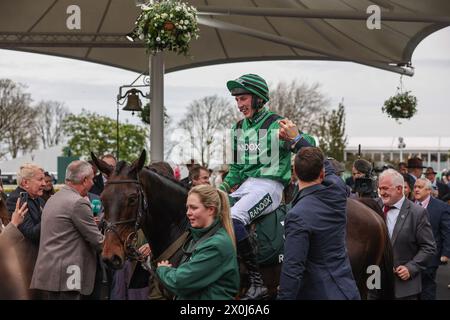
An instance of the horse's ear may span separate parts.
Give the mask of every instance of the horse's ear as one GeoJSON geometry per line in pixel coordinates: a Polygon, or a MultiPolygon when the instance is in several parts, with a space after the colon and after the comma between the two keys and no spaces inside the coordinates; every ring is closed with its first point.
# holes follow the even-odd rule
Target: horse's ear
{"type": "Polygon", "coordinates": [[[135,160],[132,165],[131,168],[130,172],[139,173],[143,167],[145,163],[146,159],[146,152],[147,151],[143,150],[140,155],[139,159],[135,160]]]}
{"type": "Polygon", "coordinates": [[[91,157],[94,163],[99,170],[99,171],[103,173],[107,176],[110,176],[113,170],[113,168],[105,162],[104,161],[97,158],[93,152],[91,152],[91,157]]]}

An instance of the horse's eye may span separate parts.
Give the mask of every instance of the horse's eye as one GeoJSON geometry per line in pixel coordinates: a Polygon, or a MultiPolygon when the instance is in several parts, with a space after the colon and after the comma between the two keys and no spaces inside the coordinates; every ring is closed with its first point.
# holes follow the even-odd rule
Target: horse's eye
{"type": "Polygon", "coordinates": [[[134,204],[136,201],[137,200],[135,196],[132,196],[128,198],[128,203],[130,204],[134,204]]]}

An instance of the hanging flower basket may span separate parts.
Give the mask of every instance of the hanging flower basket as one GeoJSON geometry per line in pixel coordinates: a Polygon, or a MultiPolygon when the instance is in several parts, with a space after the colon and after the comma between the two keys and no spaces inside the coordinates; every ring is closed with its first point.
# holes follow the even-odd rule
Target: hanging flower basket
{"type": "Polygon", "coordinates": [[[160,1],[162,2],[149,3],[141,5],[141,13],[135,22],[136,26],[131,37],[143,40],[148,51],[152,54],[165,50],[168,50],[179,54],[188,55],[190,40],[199,38],[199,31],[197,19],[197,11],[193,6],[189,6],[185,3],[172,0],[160,1]]]}
{"type": "Polygon", "coordinates": [[[388,115],[388,117],[392,118],[396,120],[403,119],[409,119],[414,116],[417,111],[417,98],[410,94],[410,90],[405,92],[401,92],[391,97],[384,102],[384,106],[382,107],[382,111],[388,115]]]}

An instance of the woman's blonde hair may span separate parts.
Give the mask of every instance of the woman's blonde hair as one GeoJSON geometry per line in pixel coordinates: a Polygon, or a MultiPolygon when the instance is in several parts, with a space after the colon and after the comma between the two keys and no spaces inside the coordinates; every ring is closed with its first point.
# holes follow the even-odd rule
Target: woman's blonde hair
{"type": "Polygon", "coordinates": [[[232,241],[234,247],[236,248],[236,243],[235,238],[234,231],[231,218],[230,206],[229,202],[228,195],[222,191],[215,188],[209,185],[199,185],[194,187],[189,191],[189,195],[196,194],[200,197],[200,201],[206,208],[213,207],[217,210],[215,210],[216,217],[218,217],[224,228],[229,235],[232,241]]]}

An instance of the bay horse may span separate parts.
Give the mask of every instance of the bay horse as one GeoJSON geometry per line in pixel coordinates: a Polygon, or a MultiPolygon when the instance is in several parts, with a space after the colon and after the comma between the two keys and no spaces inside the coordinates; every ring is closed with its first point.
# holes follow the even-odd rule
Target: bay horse
{"type": "MultiPolygon", "coordinates": [[[[105,212],[104,218],[106,224],[104,245],[102,255],[103,260],[111,267],[117,269],[122,268],[126,258],[132,258],[136,256],[136,250],[132,244],[133,235],[138,228],[142,229],[149,243],[154,257],[160,257],[180,236],[184,234],[189,225],[186,215],[186,203],[188,190],[174,179],[165,176],[150,167],[144,169],[145,157],[144,150],[140,157],[130,165],[122,161],[118,163],[114,170],[91,153],[92,159],[99,170],[110,176],[101,197],[105,212]]],[[[379,266],[381,273],[381,290],[378,295],[382,299],[390,299],[394,298],[393,289],[393,267],[392,251],[386,225],[381,217],[367,206],[350,198],[347,205],[347,228],[346,243],[354,277],[362,298],[366,298],[368,290],[366,282],[370,274],[366,272],[369,265],[379,266]]],[[[281,265],[279,264],[270,269],[262,270],[262,275],[272,297],[276,296],[281,265]],[[273,279],[267,279],[270,274],[273,279]]],[[[177,250],[175,255],[168,259],[175,267],[181,256],[181,250],[177,250]]]]}

